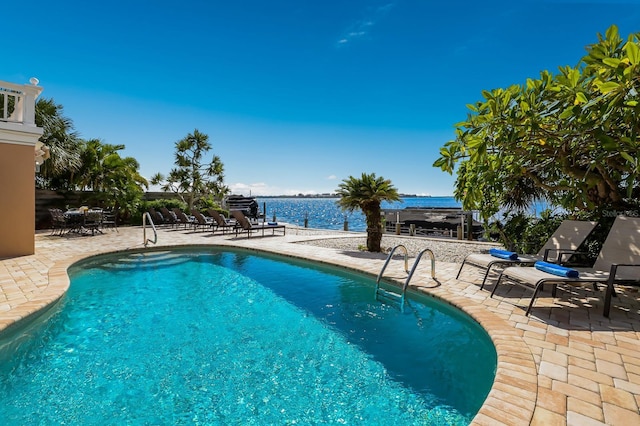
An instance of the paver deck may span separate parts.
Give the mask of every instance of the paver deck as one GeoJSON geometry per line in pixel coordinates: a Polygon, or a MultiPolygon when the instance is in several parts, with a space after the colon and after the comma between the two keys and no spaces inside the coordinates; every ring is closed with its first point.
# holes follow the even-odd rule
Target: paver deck
{"type": "MultiPolygon", "coordinates": [[[[585,286],[560,289],[554,300],[547,291],[538,300],[530,317],[523,314],[531,294],[518,287],[506,285],[498,289],[494,298],[489,297],[492,284],[480,291],[481,270],[466,266],[459,279],[454,279],[460,264],[436,262],[436,282],[431,279],[429,262],[422,262],[411,282],[412,287],[447,301],[468,313],[487,330],[497,348],[498,360],[496,379],[487,400],[472,423],[478,425],[640,425],[640,295],[636,288],[621,288],[613,302],[610,319],[602,316],[602,293],[585,286]]],[[[69,280],[66,271],[69,265],[85,257],[111,251],[143,248],[141,228],[130,227],[91,237],[57,237],[44,232],[36,234],[36,255],[0,260],[0,331],[12,326],[59,299],[68,288],[69,280]]],[[[261,250],[333,264],[377,275],[385,259],[383,255],[324,248],[295,243],[324,236],[297,235],[294,227],[286,235],[251,239],[180,230],[159,230],[158,246],[197,244],[227,245],[261,250]]],[[[391,262],[386,274],[403,282],[406,276],[400,262],[391,262]]]]}

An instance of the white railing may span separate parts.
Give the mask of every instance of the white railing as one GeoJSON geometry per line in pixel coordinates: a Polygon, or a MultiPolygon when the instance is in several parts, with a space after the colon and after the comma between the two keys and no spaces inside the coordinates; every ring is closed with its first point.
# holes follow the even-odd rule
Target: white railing
{"type": "Polygon", "coordinates": [[[18,123],[30,126],[35,126],[35,105],[36,99],[44,88],[36,85],[40,82],[36,78],[32,78],[29,84],[22,85],[0,81],[0,121],[7,122],[18,123]]]}

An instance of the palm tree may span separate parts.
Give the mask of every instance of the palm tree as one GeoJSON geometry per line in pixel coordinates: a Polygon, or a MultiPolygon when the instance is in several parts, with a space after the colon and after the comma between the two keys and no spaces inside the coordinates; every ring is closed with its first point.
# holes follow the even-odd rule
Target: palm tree
{"type": "Polygon", "coordinates": [[[367,250],[371,252],[381,252],[381,241],[383,233],[382,227],[380,206],[382,201],[400,201],[400,197],[396,189],[392,184],[390,180],[387,180],[382,177],[376,177],[375,173],[370,174],[362,173],[361,178],[356,178],[352,176],[342,182],[336,192],[341,197],[336,203],[344,210],[352,212],[357,209],[361,209],[366,218],[367,228],[367,250]]]}
{"type": "Polygon", "coordinates": [[[197,202],[210,196],[219,196],[228,193],[229,189],[224,184],[224,166],[219,156],[214,155],[210,163],[206,163],[204,156],[213,147],[209,141],[209,136],[195,129],[193,133],[176,142],[175,166],[166,177],[160,173],[153,175],[150,181],[152,185],[161,185],[162,191],[175,193],[187,204],[190,211],[197,202]]]}
{"type": "Polygon", "coordinates": [[[36,125],[43,128],[43,135],[38,139],[50,148],[50,159],[43,164],[38,181],[39,186],[47,187],[51,189],[57,189],[61,185],[68,189],[69,183],[67,178],[77,171],[81,165],[80,153],[81,149],[81,143],[70,119],[63,115],[63,106],[55,103],[53,99],[40,98],[36,103],[35,110],[35,117],[36,125]]]}
{"type": "Polygon", "coordinates": [[[148,188],[148,182],[139,172],[139,163],[134,157],[121,157],[116,153],[105,157],[103,166],[106,171],[102,184],[102,191],[108,195],[114,209],[119,211],[119,216],[125,218],[129,216],[138,209],[144,194],[144,190],[148,188]]]}
{"type": "MultiPolygon", "coordinates": [[[[105,143],[98,139],[92,139],[83,141],[83,148],[81,154],[82,165],[74,177],[74,184],[82,190],[90,190],[98,192],[104,192],[107,185],[108,174],[113,171],[109,161],[112,157],[117,159],[121,158],[118,152],[125,149],[125,145],[115,145],[105,143]]],[[[119,165],[116,160],[115,164],[119,165]]],[[[114,164],[112,160],[111,164],[114,164]]]]}
{"type": "Polygon", "coordinates": [[[121,144],[111,144],[105,143],[98,139],[92,139],[83,142],[84,149],[81,154],[82,164],[73,181],[76,187],[84,191],[89,190],[93,191],[97,201],[106,201],[108,205],[121,210],[121,214],[125,215],[129,211],[134,211],[144,192],[144,188],[148,188],[148,182],[139,173],[139,163],[133,157],[121,157],[119,151],[124,150],[125,146],[121,144]]]}

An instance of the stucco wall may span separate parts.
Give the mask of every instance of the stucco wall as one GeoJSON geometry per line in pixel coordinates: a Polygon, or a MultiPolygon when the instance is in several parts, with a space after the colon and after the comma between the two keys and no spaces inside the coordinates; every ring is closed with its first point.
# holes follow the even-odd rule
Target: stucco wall
{"type": "Polygon", "coordinates": [[[0,258],[34,254],[35,238],[34,232],[35,220],[34,206],[35,198],[34,180],[35,176],[34,165],[34,147],[29,145],[3,143],[0,139],[0,198],[3,202],[0,206],[0,258]]]}

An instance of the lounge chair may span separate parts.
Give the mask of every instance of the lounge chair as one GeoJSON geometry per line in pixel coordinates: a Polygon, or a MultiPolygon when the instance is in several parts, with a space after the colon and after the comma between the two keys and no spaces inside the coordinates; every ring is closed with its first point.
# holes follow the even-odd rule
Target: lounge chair
{"type": "Polygon", "coordinates": [[[594,229],[598,222],[570,220],[564,220],[536,255],[525,255],[517,254],[517,258],[503,258],[497,257],[489,253],[476,253],[468,255],[463,261],[458,272],[456,279],[457,279],[466,263],[486,270],[485,271],[481,287],[483,289],[492,267],[503,267],[506,265],[530,265],[540,260],[556,263],[561,263],[568,259],[563,259],[563,256],[574,253],[594,229]]]}
{"type": "Polygon", "coordinates": [[[217,211],[211,208],[207,210],[209,214],[213,219],[215,223],[215,229],[220,229],[223,234],[228,230],[233,231],[237,225],[235,223],[231,223],[217,211]]]}
{"type": "Polygon", "coordinates": [[[633,282],[640,282],[640,218],[633,217],[618,216],[615,220],[592,268],[573,268],[569,270],[577,272],[578,276],[573,278],[561,276],[538,269],[541,265],[534,267],[508,267],[502,271],[491,294],[492,298],[499,285],[506,277],[516,284],[529,288],[533,288],[533,293],[525,315],[529,315],[535,300],[544,284],[554,284],[552,296],[555,297],[557,284],[564,283],[574,284],[593,283],[594,288],[597,288],[597,283],[606,283],[607,287],[605,294],[603,316],[609,317],[611,297],[615,294],[614,283],[633,282]]]}
{"type": "Polygon", "coordinates": [[[164,223],[167,225],[171,225],[173,228],[178,222],[178,220],[176,215],[175,212],[169,210],[168,208],[164,207],[160,207],[160,210],[163,217],[164,223]]]}
{"type": "Polygon", "coordinates": [[[187,229],[187,227],[194,227],[195,223],[195,219],[188,216],[180,209],[178,208],[173,208],[173,211],[177,220],[177,224],[181,224],[184,225],[185,229],[187,229]]]}
{"type": "Polygon", "coordinates": [[[155,226],[159,226],[162,225],[167,224],[164,217],[162,213],[158,211],[151,207],[148,210],[149,214],[150,214],[155,226]]]}
{"type": "Polygon", "coordinates": [[[239,232],[247,232],[247,236],[250,237],[253,232],[262,232],[262,236],[266,235],[265,234],[265,230],[270,229],[272,230],[272,235],[275,235],[275,230],[281,230],[283,235],[285,235],[286,231],[285,225],[279,225],[276,223],[269,223],[262,225],[252,225],[248,218],[240,211],[235,210],[230,212],[235,219],[238,225],[235,229],[236,235],[237,236],[239,232]]]}
{"type": "Polygon", "coordinates": [[[195,220],[193,223],[194,228],[196,229],[199,227],[204,229],[205,230],[208,228],[214,229],[212,228],[216,225],[212,218],[208,218],[198,211],[194,209],[195,210],[191,210],[191,214],[194,216],[195,220]]]}

